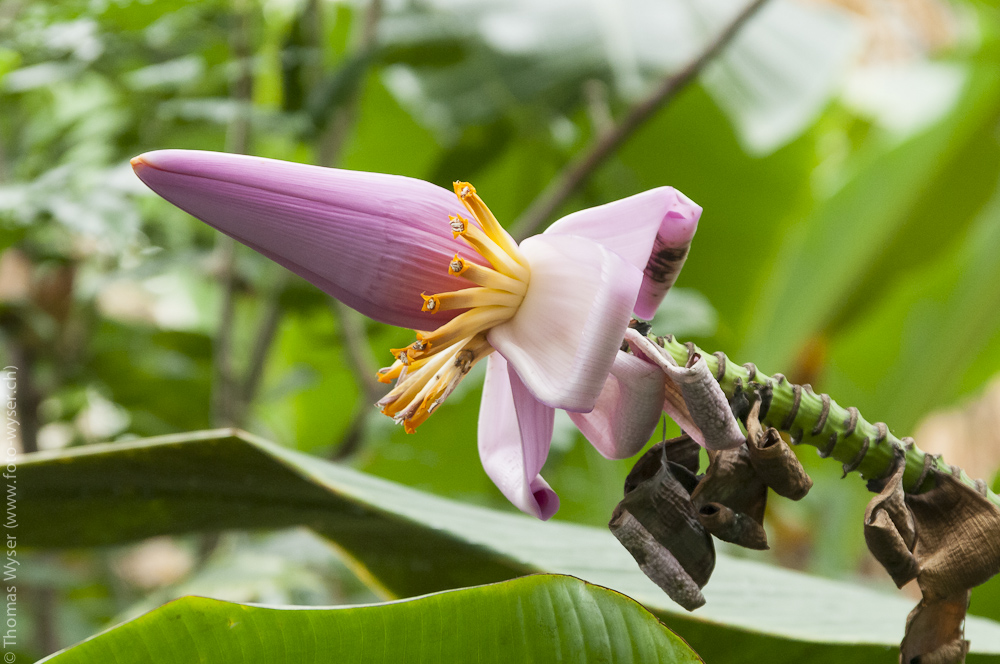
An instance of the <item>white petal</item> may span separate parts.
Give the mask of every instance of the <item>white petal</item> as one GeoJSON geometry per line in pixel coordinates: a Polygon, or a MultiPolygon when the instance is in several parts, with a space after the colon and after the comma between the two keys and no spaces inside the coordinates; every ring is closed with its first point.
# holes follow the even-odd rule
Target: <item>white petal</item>
{"type": "Polygon", "coordinates": [[[583,413],[593,409],[621,344],[642,279],[642,273],[615,253],[589,239],[563,235],[538,235],[521,242],[521,249],[531,265],[530,281],[524,300],[512,320],[492,328],[488,340],[513,366],[535,398],[547,405],[583,413]]]}
{"type": "Polygon", "coordinates": [[[509,501],[521,510],[540,519],[547,520],[559,509],[559,498],[539,474],[547,456],[553,430],[554,410],[535,400],[501,355],[492,354],[488,359],[478,426],[478,444],[482,464],[487,474],[509,501]]]}
{"type": "Polygon", "coordinates": [[[570,413],[570,417],[591,443],[604,457],[611,459],[621,459],[630,457],[640,451],[655,430],[663,411],[664,395],[664,375],[660,368],[635,356],[618,351],[614,364],[594,410],[589,413],[570,413]]]}

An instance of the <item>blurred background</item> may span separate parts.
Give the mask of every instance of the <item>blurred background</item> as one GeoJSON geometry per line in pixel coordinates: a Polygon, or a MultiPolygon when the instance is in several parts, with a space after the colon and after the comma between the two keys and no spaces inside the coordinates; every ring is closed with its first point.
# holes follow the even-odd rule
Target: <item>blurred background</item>
{"type": "MultiPolygon", "coordinates": [[[[769,0],[693,80],[624,135],[621,147],[596,163],[553,214],[538,219],[537,198],[549,184],[704,51],[746,5],[743,0],[190,0],[0,0],[0,366],[16,365],[24,452],[236,425],[276,442],[450,498],[512,510],[480,468],[475,441],[481,374],[470,378],[416,434],[407,435],[371,406],[381,393],[373,374],[413,333],[371,322],[152,195],[131,172],[127,159],[147,150],[175,147],[226,151],[417,177],[448,187],[456,179],[471,180],[502,222],[545,225],[566,212],[673,184],[706,209],[686,266],[653,327],[813,386],[978,476],[991,479],[1000,463],[1000,16],[997,3],[972,0],[769,0]]],[[[159,538],[123,548],[30,556],[20,566],[26,655],[40,656],[179,595],[195,593],[239,601],[316,604],[370,601],[376,597],[323,540],[299,530],[159,538]]],[[[798,449],[817,485],[801,504],[772,497],[767,518],[771,552],[727,551],[815,573],[892,586],[865,550],[860,523],[869,495],[856,475],[840,481],[840,465],[798,449]]],[[[601,459],[566,419],[560,421],[544,475],[563,499],[557,519],[606,525],[632,462],[601,459]]],[[[1000,589],[987,587],[975,596],[971,612],[1000,619],[1000,589]]]]}

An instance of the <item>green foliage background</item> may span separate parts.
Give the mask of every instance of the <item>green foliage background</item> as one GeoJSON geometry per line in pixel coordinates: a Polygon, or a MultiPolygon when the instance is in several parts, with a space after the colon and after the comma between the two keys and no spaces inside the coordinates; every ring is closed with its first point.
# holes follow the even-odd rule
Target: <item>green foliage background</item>
{"type": "MultiPolygon", "coordinates": [[[[231,316],[224,316],[227,250],[215,232],[146,192],[126,165],[130,156],[167,147],[246,151],[263,156],[414,176],[446,186],[454,179],[471,180],[500,220],[512,223],[568,161],[652,86],[698,50],[631,32],[634,67],[623,73],[621,44],[587,45],[573,21],[556,21],[528,3],[386,3],[378,8],[376,38],[365,38],[370,6],[312,0],[2,1],[0,17],[0,362],[18,367],[25,449],[53,448],[235,424],[284,445],[442,496],[502,509],[508,506],[481,470],[474,440],[480,387],[472,378],[413,436],[374,413],[358,367],[388,363],[387,348],[405,344],[411,334],[338,311],[326,296],[240,246],[233,261],[231,316]],[[249,397],[223,406],[215,355],[221,330],[231,331],[235,375],[262,375],[249,397]],[[548,49],[506,48],[482,26],[497,9],[539,32],[548,49]],[[364,332],[362,348],[351,344],[356,328],[364,332]]],[[[830,5],[805,23],[793,10],[767,7],[770,35],[745,34],[735,44],[751,65],[722,59],[630,137],[562,208],[564,213],[670,183],[706,208],[677,292],[653,328],[805,381],[906,436],[929,412],[974,398],[1000,369],[1000,41],[996,3],[962,0],[945,5],[953,33],[945,42],[901,49],[889,65],[938,68],[955,88],[941,88],[938,111],[901,129],[885,108],[920,106],[905,89],[874,112],[845,91],[853,74],[880,61],[862,19],[830,5]],[[827,86],[809,103],[795,64],[827,86]],[[761,142],[749,128],[762,112],[776,139],[761,142]],[[813,24],[823,25],[811,50],[792,36],[813,24]],[[811,112],[785,117],[780,110],[811,105],[811,112]]],[[[321,544],[302,545],[315,555],[293,575],[281,537],[246,533],[173,538],[167,547],[189,562],[186,572],[156,585],[158,598],[196,592],[236,600],[340,604],[375,596],[321,544]]],[[[148,607],[148,589],[121,572],[128,548],[36,554],[27,564],[25,656],[39,656],[84,638],[113,620],[148,607]]],[[[773,551],[746,555],[828,576],[890,586],[865,552],[859,524],[868,497],[863,484],[802,450],[817,487],[801,504],[773,499],[767,521],[773,551]]],[[[544,474],[563,499],[557,519],[596,525],[606,524],[631,463],[604,461],[573,429],[561,427],[544,474]]],[[[971,612],[1000,620],[1000,590],[987,588],[974,599],[971,612]]],[[[708,22],[692,38],[697,47],[722,25],[708,22]]],[[[655,11],[652,1],[631,5],[631,16],[655,11]]]]}

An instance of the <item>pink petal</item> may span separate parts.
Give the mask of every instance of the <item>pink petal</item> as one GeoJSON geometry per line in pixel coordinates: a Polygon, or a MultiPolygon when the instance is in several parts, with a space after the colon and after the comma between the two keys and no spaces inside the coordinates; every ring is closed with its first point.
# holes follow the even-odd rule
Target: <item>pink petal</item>
{"type": "Polygon", "coordinates": [[[532,397],[516,374],[502,357],[494,353],[488,358],[478,426],[478,444],[482,464],[487,474],[510,502],[526,513],[546,521],[559,509],[559,498],[539,474],[548,453],[554,424],[554,410],[538,402],[532,397]]]}
{"type": "Polygon", "coordinates": [[[654,432],[663,411],[664,395],[664,374],[658,367],[630,354],[618,352],[609,376],[593,411],[586,413],[570,413],[570,417],[592,445],[605,457],[611,459],[627,458],[639,452],[654,432]]]}
{"type": "Polygon", "coordinates": [[[644,277],[634,312],[641,318],[651,319],[666,293],[675,281],[682,267],[703,209],[673,187],[660,187],[608,204],[575,212],[555,222],[545,233],[583,236],[596,241],[617,253],[644,272],[644,277]]]}
{"type": "Polygon", "coordinates": [[[433,329],[458,313],[446,311],[434,316],[421,310],[420,292],[443,292],[469,287],[467,281],[447,275],[447,267],[456,251],[475,261],[479,258],[451,234],[447,216],[465,211],[453,193],[427,182],[399,176],[332,169],[247,156],[202,151],[164,150],[144,154],[132,160],[136,173],[151,189],[187,212],[281,264],[348,305],[377,320],[413,329],[433,329]]]}
{"type": "Polygon", "coordinates": [[[488,335],[489,342],[511,363],[534,397],[547,405],[583,413],[594,408],[622,341],[642,278],[641,272],[619,256],[594,241],[576,236],[543,234],[526,239],[520,246],[531,267],[530,282],[523,302],[512,319],[493,328],[488,335]]]}

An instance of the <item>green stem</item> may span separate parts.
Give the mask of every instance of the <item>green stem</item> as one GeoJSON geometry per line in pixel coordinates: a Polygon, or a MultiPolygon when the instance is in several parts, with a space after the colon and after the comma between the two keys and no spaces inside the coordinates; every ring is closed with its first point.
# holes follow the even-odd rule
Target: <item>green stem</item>
{"type": "Polygon", "coordinates": [[[925,471],[925,463],[943,472],[954,474],[964,483],[984,494],[994,504],[1000,507],[1000,498],[983,484],[972,479],[962,470],[948,465],[938,455],[929,455],[917,447],[911,439],[899,439],[882,423],[871,424],[854,409],[845,409],[824,394],[815,394],[809,386],[794,385],[779,373],[769,377],[751,364],[739,365],[727,359],[724,353],[708,354],[692,344],[684,344],[669,336],[654,338],[680,365],[686,364],[692,351],[703,356],[729,400],[740,391],[752,391],[768,387],[773,391],[770,406],[762,423],[788,433],[795,443],[804,443],[817,447],[821,455],[843,462],[845,473],[856,470],[869,479],[883,478],[889,473],[898,449],[905,454],[904,486],[909,493],[921,493],[934,488],[933,474],[925,471]],[[722,373],[719,364],[724,363],[722,373]]]}

